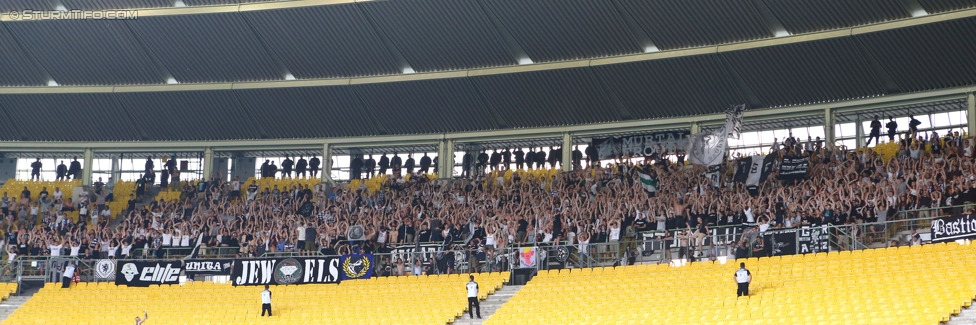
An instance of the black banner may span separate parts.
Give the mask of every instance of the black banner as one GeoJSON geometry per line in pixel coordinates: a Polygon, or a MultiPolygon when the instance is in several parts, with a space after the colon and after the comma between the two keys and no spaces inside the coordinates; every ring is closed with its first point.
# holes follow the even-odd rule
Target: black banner
{"type": "Polygon", "coordinates": [[[736,162],[736,169],[735,173],[733,177],[733,181],[740,183],[745,183],[749,176],[752,168],[753,162],[753,157],[745,157],[739,158],[736,162]]]}
{"type": "Polygon", "coordinates": [[[803,227],[799,229],[797,237],[798,253],[802,254],[824,252],[829,252],[829,235],[827,227],[803,227]]]}
{"type": "Polygon", "coordinates": [[[970,215],[955,215],[951,216],[939,217],[931,220],[931,225],[932,243],[948,242],[963,239],[969,239],[976,238],[976,216],[970,215]]]}
{"type": "Polygon", "coordinates": [[[149,262],[143,261],[117,261],[116,268],[117,272],[115,276],[115,281],[116,285],[123,285],[139,287],[146,287],[152,284],[179,284],[179,279],[182,269],[181,262],[177,261],[149,262]]]}
{"type": "Polygon", "coordinates": [[[780,171],[778,177],[780,179],[801,179],[807,176],[809,165],[809,157],[784,157],[780,166],[780,171]]]}
{"type": "Polygon", "coordinates": [[[659,150],[666,151],[673,154],[678,149],[685,149],[690,131],[674,131],[672,132],[660,132],[621,137],[603,138],[594,138],[591,145],[596,147],[600,159],[610,159],[623,156],[636,157],[649,157],[655,154],[659,150]]]}
{"type": "Polygon", "coordinates": [[[251,285],[266,285],[311,284],[338,283],[340,279],[340,257],[282,257],[284,258],[250,259],[234,260],[231,275],[232,282],[234,286],[251,285]]]}
{"type": "Polygon", "coordinates": [[[233,261],[229,260],[192,259],[185,260],[183,265],[185,274],[189,276],[201,274],[220,275],[230,275],[233,261]]]}
{"type": "Polygon", "coordinates": [[[770,230],[763,233],[764,247],[763,252],[765,256],[770,256],[791,255],[796,254],[797,250],[796,244],[797,236],[797,229],[779,229],[777,230],[770,230]]]}

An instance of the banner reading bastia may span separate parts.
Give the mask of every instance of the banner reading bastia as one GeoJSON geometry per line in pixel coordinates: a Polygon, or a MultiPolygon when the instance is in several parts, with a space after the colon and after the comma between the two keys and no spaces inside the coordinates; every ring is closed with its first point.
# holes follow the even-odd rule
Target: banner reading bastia
{"type": "Polygon", "coordinates": [[[932,243],[938,243],[947,242],[964,239],[971,239],[976,238],[976,216],[972,215],[954,215],[935,218],[931,222],[932,243]]]}
{"type": "Polygon", "coordinates": [[[286,258],[249,259],[235,260],[232,267],[231,278],[234,286],[253,285],[323,284],[330,283],[338,283],[340,279],[341,266],[339,257],[288,257],[286,258]]]}
{"type": "Polygon", "coordinates": [[[610,159],[623,156],[636,157],[649,157],[659,150],[666,151],[672,154],[676,152],[676,149],[685,149],[690,131],[675,131],[673,132],[660,132],[621,137],[599,138],[594,138],[591,145],[595,146],[600,159],[610,159]]]}

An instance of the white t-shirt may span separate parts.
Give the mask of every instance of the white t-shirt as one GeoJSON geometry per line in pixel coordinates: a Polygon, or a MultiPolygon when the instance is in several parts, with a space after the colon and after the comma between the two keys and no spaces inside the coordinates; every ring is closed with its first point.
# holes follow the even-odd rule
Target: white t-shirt
{"type": "Polygon", "coordinates": [[[269,290],[265,290],[261,292],[261,296],[262,304],[271,304],[271,293],[269,290]]]}
{"type": "Polygon", "coordinates": [[[741,268],[735,272],[735,276],[737,283],[748,283],[749,281],[750,272],[746,269],[745,268],[741,268]]]}
{"type": "Polygon", "coordinates": [[[178,246],[185,247],[189,247],[190,245],[190,237],[192,236],[186,235],[182,235],[180,239],[180,245],[178,246]]]}
{"type": "Polygon", "coordinates": [[[492,246],[496,245],[495,238],[494,234],[487,234],[485,244],[488,245],[492,246]]]}
{"type": "Polygon", "coordinates": [[[70,249],[70,256],[79,256],[81,246],[71,246],[70,249]]]}
{"type": "Polygon", "coordinates": [[[163,235],[162,233],[162,245],[165,246],[172,246],[172,239],[173,235],[171,234],[164,233],[163,235]]]}
{"type": "Polygon", "coordinates": [[[472,298],[472,297],[476,298],[478,295],[478,285],[476,282],[472,281],[466,284],[467,293],[467,297],[472,298]]]}
{"type": "Polygon", "coordinates": [[[75,270],[75,266],[72,264],[68,264],[65,268],[63,275],[63,277],[71,278],[74,276],[75,270]]]}
{"type": "Polygon", "coordinates": [[[300,226],[297,228],[298,234],[298,240],[302,241],[306,240],[305,235],[305,233],[306,227],[302,226],[300,226]]]}
{"type": "Polygon", "coordinates": [[[128,256],[130,253],[132,246],[133,245],[123,245],[122,247],[121,245],[122,252],[120,253],[124,256],[128,256]]]}
{"type": "Polygon", "coordinates": [[[619,241],[620,235],[620,229],[619,227],[615,228],[611,227],[610,229],[609,238],[610,241],[619,241]]]}
{"type": "Polygon", "coordinates": [[[60,256],[61,249],[63,248],[63,245],[49,245],[49,250],[51,251],[50,256],[60,256]]]}

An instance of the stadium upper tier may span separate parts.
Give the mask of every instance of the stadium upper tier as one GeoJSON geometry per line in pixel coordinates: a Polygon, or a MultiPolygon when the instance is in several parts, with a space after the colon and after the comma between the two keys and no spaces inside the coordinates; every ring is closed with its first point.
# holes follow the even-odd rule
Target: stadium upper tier
{"type": "Polygon", "coordinates": [[[937,14],[942,9],[969,7],[969,1],[941,7],[934,1],[919,1],[931,15],[911,18],[893,1],[850,4],[834,1],[792,5],[767,1],[768,15],[756,14],[755,2],[743,1],[707,7],[696,1],[570,1],[551,6],[545,2],[465,1],[381,1],[272,10],[241,10],[190,15],[144,15],[135,20],[0,21],[0,44],[17,44],[0,48],[0,110],[0,141],[138,141],[315,138],[438,133],[546,127],[664,118],[717,113],[732,104],[747,103],[751,109],[828,102],[976,85],[976,67],[968,56],[976,51],[971,31],[976,30],[976,8],[937,14]],[[793,36],[776,37],[769,25],[774,20],[793,36]],[[812,6],[810,17],[778,6],[812,6]],[[824,17],[843,11],[836,22],[824,17]],[[77,128],[78,124],[112,127],[77,128]],[[680,18],[662,19],[664,13],[680,18]]]}

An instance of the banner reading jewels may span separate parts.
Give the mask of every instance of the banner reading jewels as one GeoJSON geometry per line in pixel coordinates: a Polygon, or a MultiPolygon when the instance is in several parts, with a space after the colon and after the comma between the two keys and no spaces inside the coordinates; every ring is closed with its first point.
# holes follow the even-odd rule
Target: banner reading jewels
{"type": "Polygon", "coordinates": [[[659,151],[666,151],[672,154],[676,152],[676,149],[685,149],[690,131],[675,131],[673,132],[660,132],[622,137],[600,138],[594,138],[592,144],[597,148],[598,156],[602,159],[611,159],[625,155],[632,157],[648,157],[659,151]]]}
{"type": "Polygon", "coordinates": [[[247,259],[233,261],[231,277],[234,286],[251,285],[264,285],[315,284],[338,283],[340,279],[341,266],[339,257],[289,257],[285,258],[247,259]]]}
{"type": "Polygon", "coordinates": [[[123,285],[141,287],[147,287],[152,284],[179,284],[179,277],[182,271],[181,262],[177,261],[147,262],[145,261],[117,261],[116,268],[117,272],[115,276],[115,281],[116,285],[123,285]]]}
{"type": "Polygon", "coordinates": [[[937,243],[953,241],[963,239],[971,239],[976,238],[976,216],[972,215],[955,215],[951,216],[939,217],[932,220],[931,224],[932,242],[937,243]]]}

